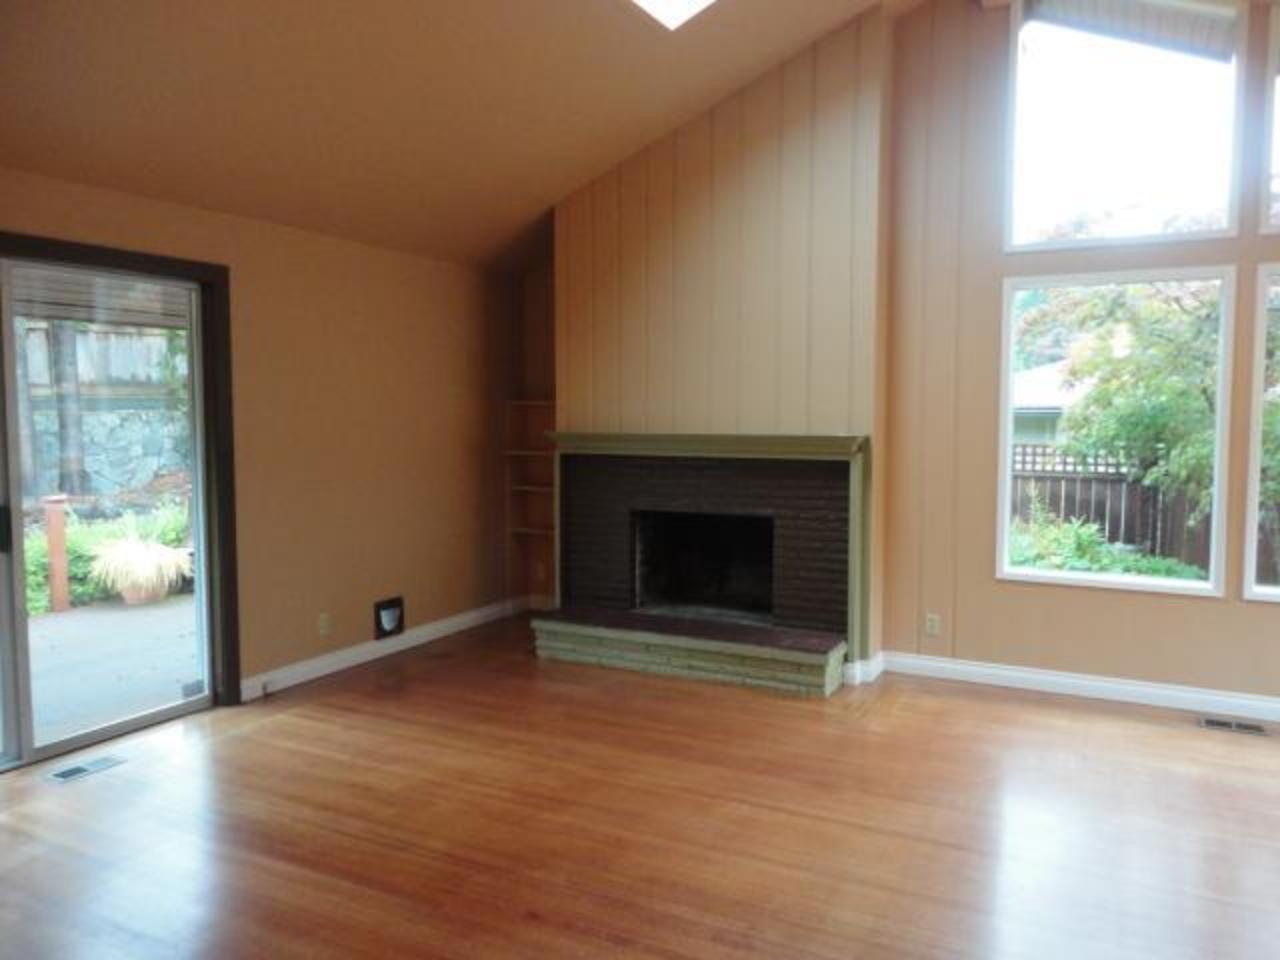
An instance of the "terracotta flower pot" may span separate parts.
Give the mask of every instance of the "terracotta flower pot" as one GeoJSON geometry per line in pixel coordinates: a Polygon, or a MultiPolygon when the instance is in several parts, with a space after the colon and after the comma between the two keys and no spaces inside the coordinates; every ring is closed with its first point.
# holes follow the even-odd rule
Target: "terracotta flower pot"
{"type": "Polygon", "coordinates": [[[168,588],[163,585],[159,587],[147,588],[126,588],[121,590],[121,595],[126,605],[145,605],[155,603],[163,599],[168,593],[168,588]]]}

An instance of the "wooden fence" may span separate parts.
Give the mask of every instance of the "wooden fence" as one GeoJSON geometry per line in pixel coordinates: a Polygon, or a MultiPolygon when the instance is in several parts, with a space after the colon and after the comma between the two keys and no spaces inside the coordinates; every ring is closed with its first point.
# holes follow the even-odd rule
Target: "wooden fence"
{"type": "Polygon", "coordinates": [[[1259,530],[1259,537],[1256,575],[1259,583],[1271,586],[1280,585],[1280,539],[1274,538],[1268,529],[1259,530]]]}
{"type": "Polygon", "coordinates": [[[1210,518],[1188,525],[1191,507],[1184,495],[1171,495],[1129,480],[1126,465],[1119,460],[1101,457],[1074,458],[1052,445],[1014,444],[1012,454],[1011,516],[1028,521],[1032,511],[1033,495],[1038,497],[1051,515],[1062,520],[1080,519],[1097,524],[1109,542],[1133,545],[1149,554],[1172,557],[1208,570],[1210,557],[1210,518]]]}

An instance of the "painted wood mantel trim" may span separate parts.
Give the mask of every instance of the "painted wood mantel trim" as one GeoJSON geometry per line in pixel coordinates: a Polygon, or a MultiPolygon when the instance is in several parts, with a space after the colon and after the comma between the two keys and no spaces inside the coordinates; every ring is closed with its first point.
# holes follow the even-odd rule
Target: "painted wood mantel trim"
{"type": "Polygon", "coordinates": [[[560,454],[766,458],[780,459],[857,460],[866,449],[867,437],[843,435],[823,436],[721,434],[658,434],[579,432],[554,432],[550,434],[560,454]]]}

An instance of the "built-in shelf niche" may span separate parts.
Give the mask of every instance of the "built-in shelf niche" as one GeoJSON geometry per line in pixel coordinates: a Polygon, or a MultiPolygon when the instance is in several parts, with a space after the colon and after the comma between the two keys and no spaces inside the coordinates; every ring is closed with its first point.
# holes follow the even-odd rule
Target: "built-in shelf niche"
{"type": "Polygon", "coordinates": [[[505,437],[506,490],[509,590],[511,596],[549,597],[554,594],[555,484],[554,465],[554,447],[548,435],[555,427],[555,405],[551,400],[522,398],[508,401],[505,437]]]}

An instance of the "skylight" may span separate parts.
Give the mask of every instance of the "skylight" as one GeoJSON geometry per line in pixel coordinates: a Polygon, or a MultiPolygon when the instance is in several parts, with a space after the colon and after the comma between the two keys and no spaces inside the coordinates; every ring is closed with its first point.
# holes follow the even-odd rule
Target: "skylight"
{"type": "Polygon", "coordinates": [[[716,1],[714,0],[632,0],[640,7],[670,30],[675,30],[716,1]]]}

